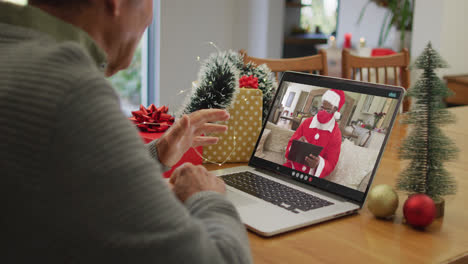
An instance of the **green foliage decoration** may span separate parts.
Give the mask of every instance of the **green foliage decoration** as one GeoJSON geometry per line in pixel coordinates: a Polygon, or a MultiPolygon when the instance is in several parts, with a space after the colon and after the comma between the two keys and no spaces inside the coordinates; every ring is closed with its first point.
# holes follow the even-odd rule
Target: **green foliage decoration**
{"type": "Polygon", "coordinates": [[[186,103],[183,113],[187,114],[201,109],[214,108],[219,108],[224,109],[231,105],[235,98],[239,90],[239,78],[243,76],[248,76],[252,75],[258,78],[258,87],[263,93],[263,119],[264,121],[268,112],[268,107],[271,105],[277,85],[276,80],[272,77],[270,69],[265,65],[256,65],[252,63],[244,64],[242,55],[236,52],[231,51],[216,52],[210,55],[202,64],[199,74],[198,81],[198,85],[193,91],[188,103],[186,103]]]}
{"type": "Polygon", "coordinates": [[[190,99],[183,112],[185,115],[201,109],[212,109],[210,108],[224,109],[228,107],[235,98],[239,87],[239,71],[235,65],[231,61],[229,52],[218,52],[210,55],[202,64],[198,79],[198,85],[192,93],[190,99]]]}

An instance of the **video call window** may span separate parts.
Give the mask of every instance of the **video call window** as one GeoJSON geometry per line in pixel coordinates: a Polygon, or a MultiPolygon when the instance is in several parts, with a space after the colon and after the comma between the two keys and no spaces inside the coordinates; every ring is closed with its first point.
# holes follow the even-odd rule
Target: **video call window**
{"type": "Polygon", "coordinates": [[[392,114],[397,106],[398,100],[390,98],[331,89],[295,83],[285,82],[275,102],[255,154],[256,157],[279,164],[310,176],[310,181],[315,177],[330,181],[361,192],[365,191],[392,118],[392,114]]]}

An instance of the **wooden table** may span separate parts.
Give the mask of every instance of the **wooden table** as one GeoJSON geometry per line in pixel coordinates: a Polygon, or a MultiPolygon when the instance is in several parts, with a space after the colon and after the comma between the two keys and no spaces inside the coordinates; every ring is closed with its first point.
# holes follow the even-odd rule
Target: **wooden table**
{"type": "MultiPolygon", "coordinates": [[[[403,223],[402,206],[407,196],[399,193],[400,201],[395,218],[389,221],[379,220],[373,217],[365,205],[359,214],[354,215],[308,227],[271,238],[263,238],[249,231],[250,244],[255,263],[348,263],[452,263],[468,263],[468,106],[449,108],[457,116],[457,123],[443,127],[444,133],[453,140],[460,149],[458,160],[454,162],[446,163],[445,167],[456,179],[458,186],[458,191],[456,195],[446,197],[445,210],[445,216],[435,221],[424,231],[417,230],[403,223]]],[[[405,136],[407,130],[406,126],[397,122],[394,128],[376,176],[373,185],[385,183],[394,186],[399,172],[406,166],[407,162],[400,161],[397,156],[397,149],[405,136]]],[[[219,168],[218,166],[206,166],[210,169],[219,168]]],[[[237,166],[240,164],[227,164],[223,166],[237,166]]]]}

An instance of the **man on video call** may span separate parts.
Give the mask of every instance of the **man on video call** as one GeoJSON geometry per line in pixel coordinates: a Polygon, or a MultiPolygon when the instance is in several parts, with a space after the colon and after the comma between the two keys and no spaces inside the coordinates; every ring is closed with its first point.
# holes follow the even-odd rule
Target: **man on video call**
{"type": "Polygon", "coordinates": [[[289,160],[284,165],[284,166],[318,177],[323,178],[327,176],[334,170],[339,158],[341,147],[341,132],[338,124],[335,120],[340,118],[340,111],[345,102],[345,96],[343,91],[331,89],[324,93],[322,99],[322,103],[318,113],[314,116],[307,119],[301,124],[290,139],[287,146],[285,155],[287,159],[293,140],[297,140],[324,147],[319,156],[315,156],[310,153],[305,159],[305,165],[289,160]]]}

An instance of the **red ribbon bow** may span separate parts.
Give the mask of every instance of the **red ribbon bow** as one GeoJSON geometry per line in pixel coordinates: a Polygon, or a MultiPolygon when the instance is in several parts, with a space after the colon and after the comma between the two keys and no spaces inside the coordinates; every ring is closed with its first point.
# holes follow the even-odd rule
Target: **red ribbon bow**
{"type": "Polygon", "coordinates": [[[135,122],[140,130],[148,132],[163,132],[167,130],[174,122],[175,118],[168,114],[167,115],[168,110],[168,106],[162,106],[158,108],[153,104],[152,104],[147,108],[140,104],[140,110],[136,111],[132,111],[132,115],[134,116],[129,119],[135,122]]]}
{"type": "Polygon", "coordinates": [[[242,88],[249,88],[258,89],[258,78],[253,76],[254,75],[249,75],[251,76],[242,76],[239,80],[239,87],[242,88]]]}

